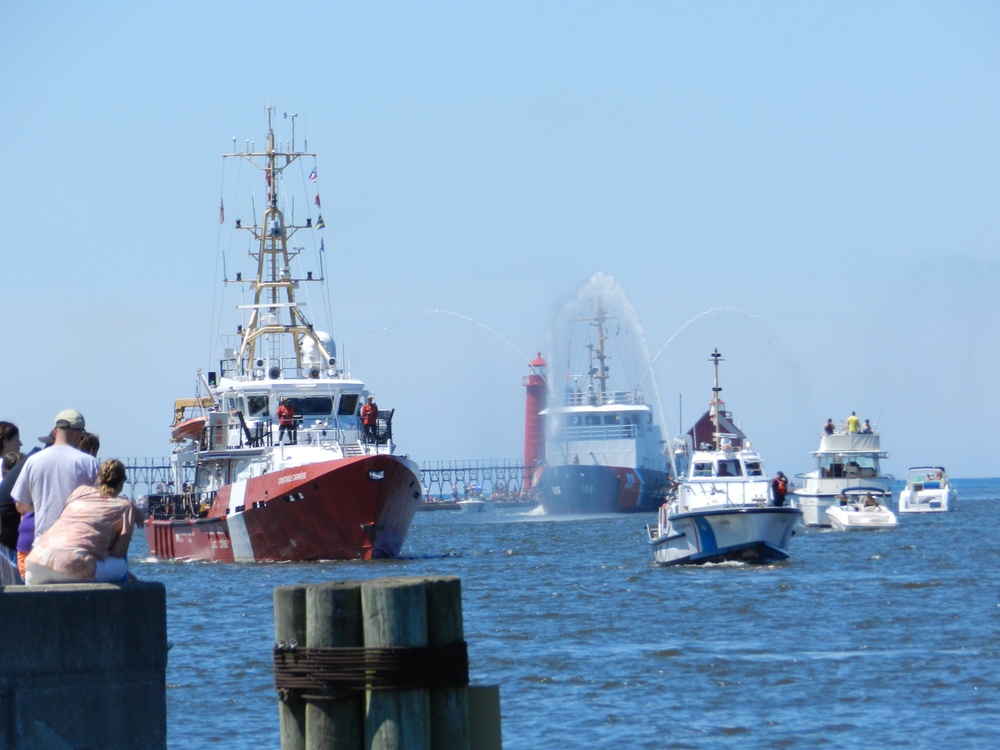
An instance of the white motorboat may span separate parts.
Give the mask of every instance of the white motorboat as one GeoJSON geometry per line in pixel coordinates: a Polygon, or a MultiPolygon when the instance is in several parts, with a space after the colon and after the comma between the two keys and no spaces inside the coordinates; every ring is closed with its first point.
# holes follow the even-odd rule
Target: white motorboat
{"type": "Polygon", "coordinates": [[[485,511],[487,507],[487,502],[478,498],[472,498],[459,501],[456,503],[463,512],[481,513],[485,511]]]}
{"type": "Polygon", "coordinates": [[[812,471],[797,475],[798,485],[792,491],[794,502],[803,512],[803,523],[808,526],[828,526],[825,511],[834,504],[837,496],[852,488],[865,486],[888,494],[892,477],[881,473],[880,460],[888,457],[888,453],[880,449],[880,434],[873,432],[869,433],[853,432],[836,432],[822,435],[818,451],[813,451],[816,463],[812,471]]]}
{"type": "MultiPolygon", "coordinates": [[[[793,506],[773,506],[770,496],[770,480],[764,473],[762,460],[758,452],[747,445],[733,447],[732,435],[715,430],[714,445],[704,445],[692,453],[684,479],[678,486],[676,499],[660,507],[657,526],[647,525],[647,534],[655,563],[663,565],[732,561],[763,563],[783,560],[789,557],[786,549],[795,527],[803,517],[801,511],[793,506]]],[[[713,395],[710,408],[717,427],[721,404],[719,399],[718,366],[721,356],[716,349],[712,356],[715,367],[713,395]]]]}
{"type": "Polygon", "coordinates": [[[835,503],[825,510],[826,524],[840,531],[890,529],[899,525],[896,516],[888,507],[887,503],[891,495],[877,487],[854,487],[841,494],[835,503]]]}
{"type": "Polygon", "coordinates": [[[913,467],[908,470],[906,487],[900,493],[898,501],[898,513],[906,513],[946,512],[957,508],[957,490],[951,483],[944,468],[939,466],[933,467],[913,467]]]}

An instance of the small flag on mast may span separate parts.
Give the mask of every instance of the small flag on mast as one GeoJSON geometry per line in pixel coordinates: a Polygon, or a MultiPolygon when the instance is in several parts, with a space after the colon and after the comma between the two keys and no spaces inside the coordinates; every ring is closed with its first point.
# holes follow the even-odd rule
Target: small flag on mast
{"type": "Polygon", "coordinates": [[[314,202],[317,207],[321,207],[321,202],[318,193],[315,197],[314,202]]]}
{"type": "Polygon", "coordinates": [[[220,224],[223,224],[225,219],[224,216],[224,205],[223,200],[224,199],[220,198],[219,221],[220,224]]]}
{"type": "Polygon", "coordinates": [[[315,182],[316,182],[317,178],[317,171],[315,167],[314,167],[311,172],[309,176],[310,181],[315,182]]]}
{"type": "Polygon", "coordinates": [[[325,251],[324,239],[323,241],[321,238],[321,243],[319,251],[321,252],[319,253],[324,253],[325,251]]]}
{"type": "Polygon", "coordinates": [[[318,217],[317,221],[316,226],[317,229],[321,229],[325,227],[325,221],[324,223],[321,213],[318,217]]]}

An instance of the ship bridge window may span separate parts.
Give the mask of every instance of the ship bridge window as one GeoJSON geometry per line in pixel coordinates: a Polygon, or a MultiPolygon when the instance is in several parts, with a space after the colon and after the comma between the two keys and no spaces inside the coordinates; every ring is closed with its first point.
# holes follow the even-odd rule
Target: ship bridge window
{"type": "Polygon", "coordinates": [[[621,415],[616,413],[606,414],[604,417],[604,424],[609,425],[616,425],[620,424],[621,420],[621,415]]]}
{"type": "Polygon", "coordinates": [[[742,468],[739,459],[727,459],[725,460],[720,460],[717,465],[717,477],[733,477],[742,476],[742,468]]]}
{"type": "Polygon", "coordinates": [[[240,400],[236,397],[229,396],[224,398],[222,402],[222,408],[225,413],[232,414],[240,409],[240,400]]]}
{"type": "Polygon", "coordinates": [[[763,472],[761,464],[759,461],[746,461],[745,464],[746,472],[747,476],[763,476],[763,472]]]}
{"type": "Polygon", "coordinates": [[[333,404],[333,399],[329,396],[290,396],[288,398],[296,416],[328,417],[332,414],[333,404]]]}
{"type": "Polygon", "coordinates": [[[338,406],[337,415],[340,416],[350,416],[355,414],[359,400],[360,394],[354,393],[348,393],[341,396],[338,406]]]}
{"type": "Polygon", "coordinates": [[[712,466],[711,462],[695,462],[692,466],[692,477],[708,477],[712,476],[712,466]]]}
{"type": "Polygon", "coordinates": [[[251,417],[266,417],[269,415],[268,408],[268,397],[262,394],[260,395],[248,395],[247,398],[248,415],[251,417]]]}

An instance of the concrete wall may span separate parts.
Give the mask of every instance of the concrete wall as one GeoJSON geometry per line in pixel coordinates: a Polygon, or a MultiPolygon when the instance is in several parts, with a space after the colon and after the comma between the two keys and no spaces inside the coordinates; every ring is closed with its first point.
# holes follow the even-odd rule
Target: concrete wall
{"type": "Polygon", "coordinates": [[[0,588],[0,750],[123,750],[127,748],[166,748],[166,596],[162,583],[134,582],[119,584],[82,584],[0,588]]]}

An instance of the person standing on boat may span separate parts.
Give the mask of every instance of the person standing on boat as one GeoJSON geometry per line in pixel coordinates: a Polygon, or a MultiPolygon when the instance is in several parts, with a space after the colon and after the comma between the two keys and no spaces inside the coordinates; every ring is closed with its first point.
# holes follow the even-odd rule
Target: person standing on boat
{"type": "Polygon", "coordinates": [[[366,401],[361,410],[361,416],[364,433],[367,442],[377,443],[377,423],[379,411],[377,406],[374,402],[372,395],[368,395],[366,401]]]}
{"type": "Polygon", "coordinates": [[[788,484],[787,477],[779,470],[771,484],[773,503],[775,507],[783,507],[788,488],[788,484]]]}
{"type": "Polygon", "coordinates": [[[857,417],[855,412],[853,410],[852,413],[846,420],[847,424],[847,433],[858,433],[860,429],[860,421],[857,417]]]}
{"type": "Polygon", "coordinates": [[[834,434],[835,430],[835,426],[833,422],[832,418],[829,418],[827,422],[824,426],[824,432],[826,435],[830,435],[834,434]]]}
{"type": "Polygon", "coordinates": [[[58,518],[72,492],[82,485],[93,486],[96,481],[99,464],[95,457],[78,450],[85,431],[85,419],[77,410],[67,409],[56,416],[52,432],[52,446],[29,456],[24,463],[11,494],[21,515],[34,511],[34,539],[38,539],[58,518]]]}
{"type": "Polygon", "coordinates": [[[288,398],[283,398],[281,401],[277,411],[279,426],[279,444],[283,443],[286,431],[288,432],[290,441],[293,445],[297,444],[296,414],[288,398]]]}

